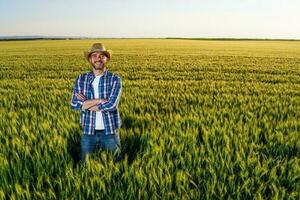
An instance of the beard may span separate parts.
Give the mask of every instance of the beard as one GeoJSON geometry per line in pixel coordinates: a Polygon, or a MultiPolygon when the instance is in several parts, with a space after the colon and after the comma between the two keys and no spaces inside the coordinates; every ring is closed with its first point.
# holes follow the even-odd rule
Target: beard
{"type": "Polygon", "coordinates": [[[95,70],[103,70],[105,66],[105,63],[104,63],[100,61],[96,61],[98,62],[93,62],[92,65],[95,70]]]}

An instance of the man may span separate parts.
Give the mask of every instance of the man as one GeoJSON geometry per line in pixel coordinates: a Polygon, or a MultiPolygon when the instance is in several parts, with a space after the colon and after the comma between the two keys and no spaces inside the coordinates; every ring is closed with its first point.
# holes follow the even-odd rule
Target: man
{"type": "Polygon", "coordinates": [[[94,152],[99,146],[112,152],[118,151],[119,155],[117,159],[121,160],[120,149],[120,140],[118,130],[121,125],[121,121],[118,108],[119,101],[120,101],[122,86],[121,80],[119,76],[107,70],[106,64],[111,60],[112,54],[112,50],[106,50],[102,43],[95,43],[88,52],[84,52],[85,57],[91,65],[91,71],[78,76],[75,82],[72,94],[71,105],[72,109],[80,110],[80,120],[82,128],[81,149],[81,160],[85,161],[87,154],[94,152]]]}

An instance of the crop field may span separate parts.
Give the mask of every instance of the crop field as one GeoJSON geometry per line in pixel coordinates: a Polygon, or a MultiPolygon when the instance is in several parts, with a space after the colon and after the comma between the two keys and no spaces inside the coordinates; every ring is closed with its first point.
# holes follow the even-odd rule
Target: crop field
{"type": "Polygon", "coordinates": [[[0,199],[253,199],[300,199],[300,41],[225,41],[162,39],[100,39],[98,40],[64,40],[0,41],[0,199]],[[88,50],[94,42],[103,42],[107,49],[112,49],[114,53],[108,69],[120,75],[123,85],[122,96],[119,107],[123,124],[119,132],[124,160],[116,163],[114,155],[101,149],[90,156],[85,164],[79,163],[81,134],[78,111],[71,110],[70,101],[74,80],[79,74],[89,71],[90,67],[83,57],[83,51],[88,50]]]}

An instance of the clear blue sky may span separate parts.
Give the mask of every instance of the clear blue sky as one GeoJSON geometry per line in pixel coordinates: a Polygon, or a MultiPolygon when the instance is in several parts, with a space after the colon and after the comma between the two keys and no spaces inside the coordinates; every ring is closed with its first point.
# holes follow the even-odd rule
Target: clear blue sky
{"type": "Polygon", "coordinates": [[[212,37],[257,38],[289,38],[300,39],[300,0],[108,0],[106,1],[100,0],[0,0],[0,36],[9,35],[81,36],[100,37],[212,37]]]}

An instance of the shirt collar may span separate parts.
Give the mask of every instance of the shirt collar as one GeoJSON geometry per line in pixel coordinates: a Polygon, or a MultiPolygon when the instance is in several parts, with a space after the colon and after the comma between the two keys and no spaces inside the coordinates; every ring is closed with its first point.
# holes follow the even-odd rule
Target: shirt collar
{"type": "MultiPolygon", "coordinates": [[[[95,76],[91,70],[88,74],[88,81],[91,82],[94,80],[95,76]]],[[[101,77],[103,77],[107,75],[107,69],[106,69],[101,77]]]]}

